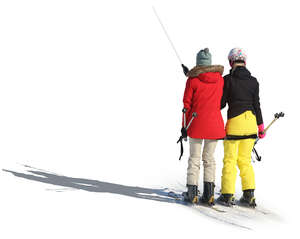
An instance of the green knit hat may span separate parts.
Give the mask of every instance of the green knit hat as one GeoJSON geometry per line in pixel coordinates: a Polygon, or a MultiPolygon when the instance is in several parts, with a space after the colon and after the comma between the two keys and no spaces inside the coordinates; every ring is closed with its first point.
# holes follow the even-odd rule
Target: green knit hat
{"type": "Polygon", "coordinates": [[[196,62],[197,65],[202,65],[207,66],[211,65],[211,55],[208,48],[203,49],[205,50],[200,50],[197,55],[196,62]]]}

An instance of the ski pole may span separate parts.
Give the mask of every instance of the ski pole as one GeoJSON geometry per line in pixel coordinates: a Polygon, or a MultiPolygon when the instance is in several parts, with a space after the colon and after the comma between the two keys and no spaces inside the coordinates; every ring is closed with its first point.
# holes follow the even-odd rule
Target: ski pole
{"type": "Polygon", "coordinates": [[[193,112],[192,117],[192,118],[188,124],[186,128],[187,131],[190,126],[194,118],[197,117],[197,113],[195,112],[193,112]]]}
{"type": "MultiPolygon", "coordinates": [[[[187,109],[185,108],[184,107],[182,111],[183,113],[183,118],[184,124],[184,128],[186,128],[186,113],[187,109]]],[[[184,141],[187,141],[187,138],[184,138],[184,141]]]]}
{"type": "MultiPolygon", "coordinates": [[[[281,117],[284,117],[285,114],[282,112],[278,113],[277,112],[274,116],[274,118],[272,122],[266,127],[262,133],[262,134],[266,133],[268,129],[269,129],[271,125],[281,117]]],[[[256,160],[259,161],[261,161],[261,155],[260,157],[257,151],[256,152],[255,146],[259,140],[259,139],[258,137],[255,141],[254,146],[252,151],[254,152],[256,156],[256,160]]]]}
{"type": "MultiPolygon", "coordinates": [[[[275,121],[276,122],[280,117],[284,117],[285,114],[282,112],[278,113],[276,113],[274,114],[274,118],[270,124],[266,127],[262,133],[263,134],[265,134],[267,131],[272,125],[272,123],[273,125],[275,121]]],[[[259,138],[257,138],[255,142],[255,144],[258,142],[259,138]]]]}
{"type": "MultiPolygon", "coordinates": [[[[192,115],[192,119],[189,121],[188,126],[185,126],[185,127],[187,131],[190,126],[193,120],[197,115],[197,114],[195,111],[192,115]]],[[[184,138],[184,141],[187,141],[187,138],[184,138]]],[[[184,119],[185,117],[185,112],[184,114],[184,119]]]]}
{"type": "Polygon", "coordinates": [[[183,65],[182,61],[175,47],[175,46],[172,41],[166,29],[161,20],[161,19],[158,14],[154,6],[152,7],[154,12],[154,13],[156,16],[166,36],[176,55],[178,59],[181,64],[182,65],[183,65]]]}
{"type": "MultiPolygon", "coordinates": [[[[183,136],[181,135],[177,142],[178,144],[180,141],[180,147],[181,147],[179,160],[181,160],[181,158],[183,154],[183,144],[182,140],[187,141],[187,138],[183,138],[183,136]]],[[[189,122],[187,126],[187,127],[183,127],[187,130],[188,130],[188,129],[190,126],[194,118],[197,117],[197,113],[195,112],[193,112],[192,117],[192,118],[189,122]]],[[[184,117],[185,119],[185,115],[186,111],[187,110],[183,109],[184,117]]],[[[184,126],[185,126],[186,123],[184,121],[184,126]]]]}
{"type": "MultiPolygon", "coordinates": [[[[189,122],[187,127],[186,124],[186,113],[187,109],[185,107],[182,111],[183,113],[184,123],[184,127],[187,131],[190,126],[193,120],[197,115],[197,114],[198,113],[194,112],[193,111],[192,118],[189,122]]],[[[185,142],[186,140],[187,142],[187,138],[183,138],[185,142]]]]}
{"type": "Polygon", "coordinates": [[[166,29],[161,20],[161,19],[158,14],[154,6],[152,6],[154,13],[156,16],[166,36],[174,51],[178,59],[181,64],[181,66],[185,75],[185,76],[189,76],[188,75],[189,70],[188,67],[183,64],[181,59],[179,55],[177,50],[176,50],[175,46],[172,41],[166,29]]]}
{"type": "Polygon", "coordinates": [[[284,117],[284,113],[282,112],[278,113],[277,112],[274,116],[274,118],[272,122],[268,125],[266,129],[264,129],[263,134],[266,133],[266,132],[270,127],[273,123],[281,117],[284,117]]]}
{"type": "Polygon", "coordinates": [[[185,129],[186,127],[186,113],[187,109],[185,108],[184,107],[182,111],[183,113],[184,127],[185,129]]]}

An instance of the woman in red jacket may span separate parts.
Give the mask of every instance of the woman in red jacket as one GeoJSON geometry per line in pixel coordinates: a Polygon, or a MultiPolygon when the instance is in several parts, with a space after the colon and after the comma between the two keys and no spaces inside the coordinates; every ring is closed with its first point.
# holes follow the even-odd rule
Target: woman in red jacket
{"type": "MultiPolygon", "coordinates": [[[[224,81],[222,77],[224,67],[220,65],[211,65],[211,55],[208,49],[208,47],[197,54],[197,65],[187,73],[188,78],[184,94],[183,103],[186,110],[187,122],[189,122],[194,112],[197,113],[186,133],[189,137],[190,149],[190,156],[188,161],[187,178],[187,183],[188,191],[185,195],[185,199],[193,203],[198,203],[198,185],[202,144],[204,144],[202,155],[202,159],[204,168],[204,190],[201,201],[210,205],[214,204],[215,161],[214,156],[215,149],[217,144],[217,140],[225,137],[224,122],[220,110],[221,101],[223,90],[224,81]]],[[[181,130],[184,131],[185,127],[181,130]]]]}

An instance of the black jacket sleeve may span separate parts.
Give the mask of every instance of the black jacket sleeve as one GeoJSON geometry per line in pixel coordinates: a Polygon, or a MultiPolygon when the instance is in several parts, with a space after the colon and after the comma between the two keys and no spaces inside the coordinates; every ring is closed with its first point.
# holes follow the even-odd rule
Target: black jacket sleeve
{"type": "Polygon", "coordinates": [[[259,84],[257,81],[257,87],[255,91],[254,98],[253,106],[256,114],[257,124],[258,125],[262,124],[263,122],[263,120],[260,106],[259,89],[259,84]]]}
{"type": "Polygon", "coordinates": [[[221,101],[221,109],[223,109],[225,107],[227,102],[228,102],[229,90],[229,80],[227,76],[225,76],[224,79],[223,93],[221,101]]]}

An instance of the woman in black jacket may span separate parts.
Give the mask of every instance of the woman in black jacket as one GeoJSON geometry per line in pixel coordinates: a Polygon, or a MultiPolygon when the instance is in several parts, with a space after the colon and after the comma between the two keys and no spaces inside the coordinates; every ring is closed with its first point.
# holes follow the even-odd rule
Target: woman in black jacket
{"type": "Polygon", "coordinates": [[[236,165],[239,167],[242,184],[243,195],[240,201],[252,207],[256,206],[254,195],[255,181],[254,171],[251,162],[251,152],[253,148],[255,139],[258,131],[260,139],[264,137],[264,127],[262,115],[260,107],[259,90],[259,84],[255,77],[254,78],[246,67],[246,62],[247,58],[243,51],[239,48],[235,48],[230,51],[228,58],[231,66],[230,74],[224,76],[224,87],[221,108],[224,108],[228,104],[227,120],[226,127],[226,140],[224,140],[224,157],[222,175],[222,193],[217,201],[229,206],[235,203],[234,195],[237,170],[236,165]]]}

